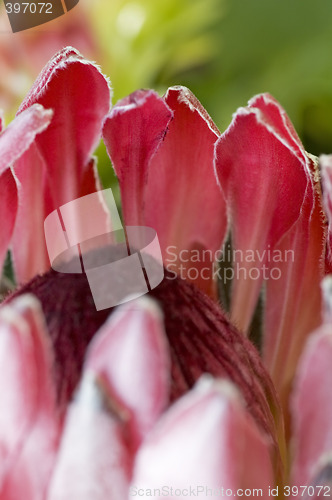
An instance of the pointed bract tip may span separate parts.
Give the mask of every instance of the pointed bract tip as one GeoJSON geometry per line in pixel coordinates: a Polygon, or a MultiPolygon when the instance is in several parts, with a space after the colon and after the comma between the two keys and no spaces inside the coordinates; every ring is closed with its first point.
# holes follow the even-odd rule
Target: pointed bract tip
{"type": "Polygon", "coordinates": [[[38,315],[42,315],[42,309],[39,301],[36,297],[29,293],[19,296],[9,303],[2,305],[0,309],[0,322],[9,326],[16,326],[21,328],[24,324],[24,316],[28,313],[32,311],[38,314],[38,315]]]}
{"type": "Polygon", "coordinates": [[[117,317],[122,317],[123,314],[131,313],[145,313],[149,314],[158,320],[163,323],[164,317],[162,310],[156,301],[147,296],[143,296],[138,298],[134,298],[130,299],[130,296],[126,297],[127,302],[123,304],[118,306],[115,310],[113,315],[109,319],[110,321],[115,322],[117,317]]]}
{"type": "Polygon", "coordinates": [[[202,105],[198,99],[189,88],[179,85],[174,85],[176,86],[169,87],[164,96],[164,100],[169,104],[171,108],[170,100],[172,93],[176,94],[178,102],[185,105],[193,112],[197,112],[201,118],[205,121],[210,130],[214,133],[216,137],[220,137],[220,132],[218,128],[212,119],[207,111],[202,105]]]}

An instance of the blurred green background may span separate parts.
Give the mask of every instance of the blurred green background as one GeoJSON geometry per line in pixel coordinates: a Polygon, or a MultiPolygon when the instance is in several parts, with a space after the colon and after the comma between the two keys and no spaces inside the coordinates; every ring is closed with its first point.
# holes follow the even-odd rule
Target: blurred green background
{"type": "Polygon", "coordinates": [[[169,85],[181,83],[191,88],[207,109],[222,131],[228,126],[233,112],[240,106],[245,105],[252,96],[261,92],[269,92],[280,101],[290,116],[307,149],[314,154],[332,152],[332,2],[328,0],[201,0],[140,1],[130,2],[108,1],[112,5],[105,9],[105,2],[100,1],[96,20],[102,35],[102,45],[105,52],[104,65],[114,84],[115,98],[119,98],[138,87],[155,87],[162,93],[169,85]]]}
{"type": "MultiPolygon", "coordinates": [[[[287,111],[308,151],[315,154],[332,152],[332,0],[230,0],[80,0],[79,4],[68,14],[39,28],[13,35],[5,24],[5,15],[2,10],[0,32],[0,69],[1,73],[0,104],[8,117],[12,117],[20,100],[49,57],[68,43],[74,45],[87,57],[94,59],[111,79],[114,90],[114,102],[137,88],[151,87],[162,93],[171,85],[180,84],[188,86],[198,97],[222,131],[228,126],[233,112],[255,94],[268,91],[277,98],[287,111]]],[[[104,167],[106,161],[104,149],[99,149],[101,174],[106,185],[111,181],[104,167]]]]}

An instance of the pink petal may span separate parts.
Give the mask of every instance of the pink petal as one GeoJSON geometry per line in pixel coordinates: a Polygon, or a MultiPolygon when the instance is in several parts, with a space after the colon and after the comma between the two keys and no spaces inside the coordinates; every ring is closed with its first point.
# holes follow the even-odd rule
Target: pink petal
{"type": "Polygon", "coordinates": [[[288,146],[300,160],[305,160],[306,153],[302,144],[290,120],[285,111],[275,99],[270,94],[260,94],[251,99],[248,104],[250,108],[258,108],[263,112],[267,124],[272,127],[279,136],[281,141],[286,142],[288,146]]]}
{"type": "MultiPolygon", "coordinates": [[[[141,498],[149,498],[149,490],[158,489],[162,491],[163,485],[174,490],[165,497],[169,499],[176,498],[175,489],[182,490],[201,487],[200,496],[208,490],[232,489],[231,496],[236,496],[238,488],[262,488],[262,498],[268,498],[268,487],[274,484],[272,467],[269,452],[269,443],[262,436],[246,411],[234,386],[227,382],[200,382],[194,389],[171,407],[146,439],[137,455],[131,488],[132,494],[138,494],[138,489],[146,490],[145,496],[140,492],[141,498]]],[[[163,498],[162,493],[150,494],[154,499],[163,498]]],[[[196,493],[184,493],[183,497],[193,498],[196,493]]]]}
{"type": "Polygon", "coordinates": [[[218,186],[213,168],[214,143],[220,134],[207,113],[192,93],[184,87],[171,87],[163,100],[150,91],[133,95],[129,98],[127,106],[115,106],[104,127],[104,135],[108,150],[119,178],[124,205],[124,213],[126,224],[140,224],[152,227],[157,231],[163,253],[164,263],[174,271],[179,272],[182,266],[183,276],[212,294],[214,287],[212,281],[213,258],[208,259],[205,265],[207,269],[203,272],[198,261],[202,259],[202,253],[206,248],[213,254],[219,249],[224,238],[227,224],[224,199],[218,186]],[[195,250],[197,258],[190,263],[190,250],[195,250]],[[133,195],[133,191],[139,194],[133,195]]]}
{"type": "Polygon", "coordinates": [[[164,101],[153,91],[138,90],[116,104],[105,121],[103,129],[103,137],[114,168],[120,183],[122,206],[126,225],[144,225],[144,214],[145,192],[146,186],[150,172],[150,162],[163,141],[173,114],[164,101]]]}
{"type": "Polygon", "coordinates": [[[140,300],[131,301],[126,305],[119,307],[101,329],[98,335],[93,341],[88,354],[86,368],[94,371],[103,380],[112,399],[127,410],[130,415],[130,425],[132,448],[138,446],[147,433],[155,423],[168,402],[170,378],[170,362],[167,342],[163,326],[163,320],[160,311],[152,300],[145,298],[140,300]]]}
{"type": "Polygon", "coordinates": [[[80,184],[80,196],[84,196],[92,193],[91,187],[95,185],[95,191],[99,191],[103,189],[102,188],[98,174],[97,165],[97,158],[91,158],[90,162],[86,168],[80,184]]]}
{"type": "Polygon", "coordinates": [[[22,196],[26,204],[20,208],[18,215],[18,224],[13,247],[14,260],[17,267],[17,276],[19,281],[25,281],[34,275],[43,272],[49,267],[43,234],[43,221],[50,212],[84,194],[93,193],[96,189],[96,179],[91,173],[91,155],[100,140],[102,121],[110,107],[110,92],[108,83],[97,67],[87,61],[74,49],[67,48],[55,56],[43,70],[27,97],[20,107],[19,114],[37,102],[48,108],[52,109],[54,114],[51,126],[36,141],[36,148],[28,151],[21,159],[17,169],[22,186],[22,196]],[[25,263],[20,249],[31,244],[37,255],[35,259],[31,256],[25,263]],[[38,189],[33,184],[31,178],[37,183],[38,189]]]}
{"type": "MultiPolygon", "coordinates": [[[[274,264],[280,269],[280,278],[275,280],[269,280],[266,285],[264,329],[265,333],[263,354],[265,362],[268,367],[281,398],[282,406],[288,408],[288,400],[292,382],[298,361],[308,336],[321,323],[321,299],[320,282],[324,274],[324,253],[325,233],[320,196],[317,186],[312,186],[308,193],[299,219],[291,230],[276,248],[283,256],[287,250],[293,252],[292,256],[286,261],[274,264]]],[[[286,426],[289,427],[289,423],[286,416],[286,426]]]]}
{"type": "Polygon", "coordinates": [[[82,386],[76,399],[69,407],[57,461],[51,481],[47,500],[66,500],[70,499],[91,500],[118,500],[127,498],[129,478],[130,461],[125,445],[124,426],[117,408],[112,406],[102,388],[90,375],[86,374],[83,379],[82,386]]]}
{"type": "Polygon", "coordinates": [[[327,217],[328,226],[327,245],[327,253],[326,257],[328,269],[329,272],[331,272],[332,260],[332,155],[321,155],[319,159],[320,170],[323,195],[323,206],[325,213],[327,217]]]}
{"type": "Polygon", "coordinates": [[[39,303],[31,296],[22,296],[0,310],[0,350],[1,364],[0,397],[1,401],[0,426],[0,451],[1,459],[0,486],[1,498],[8,500],[16,500],[21,497],[30,500],[43,499],[46,487],[53,464],[58,438],[58,422],[55,412],[55,398],[51,370],[52,366],[51,351],[39,303]]]}
{"type": "MultiPolygon", "coordinates": [[[[38,150],[36,144],[32,144],[28,152],[16,161],[15,166],[15,173],[19,182],[19,195],[20,201],[12,243],[13,260],[17,282],[22,283],[27,282],[32,276],[44,272],[49,266],[49,260],[46,249],[44,232],[45,204],[44,196],[50,189],[47,180],[44,161],[38,150]]],[[[48,203],[52,208],[52,203],[49,195],[48,203]]]]}
{"type": "Polygon", "coordinates": [[[3,265],[14,228],[18,206],[18,189],[16,180],[11,169],[6,169],[0,176],[0,212],[2,215],[2,220],[0,228],[0,277],[1,277],[3,265]]]}
{"type": "Polygon", "coordinates": [[[1,234],[0,241],[0,275],[8,247],[14,228],[18,207],[18,189],[17,182],[12,173],[8,168],[30,147],[37,134],[43,131],[50,123],[52,116],[52,110],[45,110],[41,105],[34,105],[18,117],[4,130],[0,136],[0,208],[2,216],[1,234]]]}
{"type": "MultiPolygon", "coordinates": [[[[100,138],[102,121],[110,106],[110,90],[107,81],[96,66],[84,59],[75,49],[67,48],[57,54],[44,69],[21,106],[19,112],[37,102],[54,111],[52,125],[37,141],[38,148],[44,157],[52,192],[54,203],[58,206],[74,199],[80,195],[80,182],[89,163],[91,155],[98,144],[100,138]]],[[[95,186],[91,186],[92,192],[95,186]]]]}
{"type": "Polygon", "coordinates": [[[151,162],[145,210],[146,223],[155,227],[165,248],[168,242],[178,246],[177,252],[182,248],[191,248],[195,243],[216,250],[220,248],[224,236],[226,223],[225,216],[225,204],[213,170],[213,145],[219,135],[218,130],[200,103],[190,91],[183,87],[171,87],[165,95],[165,101],[174,114],[174,118],[170,124],[165,139],[151,162]]]}
{"type": "Polygon", "coordinates": [[[293,426],[294,435],[293,444],[294,464],[292,474],[293,483],[300,486],[314,483],[315,477],[324,463],[324,459],[331,453],[332,443],[332,402],[331,395],[332,373],[332,326],[330,324],[320,328],[309,340],[299,366],[292,402],[293,426]]]}
{"type": "Polygon", "coordinates": [[[310,180],[310,174],[302,148],[293,129],[280,106],[268,94],[253,99],[248,108],[240,108],[236,114],[231,125],[218,141],[216,147],[216,170],[226,199],[231,226],[232,244],[236,251],[234,260],[235,279],[232,286],[232,299],[231,308],[232,318],[243,331],[248,331],[263,280],[265,265],[268,270],[271,264],[268,254],[299,218],[310,180]],[[247,251],[251,252],[249,257],[247,251]]]}
{"type": "Polygon", "coordinates": [[[0,149],[1,153],[0,160],[0,174],[17,160],[26,151],[34,141],[37,135],[48,127],[51,121],[53,114],[52,110],[48,109],[44,109],[41,105],[35,104],[21,114],[4,130],[0,136],[0,149]]]}
{"type": "Polygon", "coordinates": [[[205,110],[193,94],[185,87],[172,87],[166,92],[165,101],[175,115],[165,139],[156,155],[152,158],[145,205],[145,220],[147,225],[155,228],[160,236],[161,245],[164,250],[164,260],[166,265],[176,271],[180,271],[180,266],[187,268],[183,275],[187,279],[197,284],[201,289],[213,295],[213,258],[204,259],[204,250],[209,250],[213,256],[221,247],[226,233],[227,222],[225,201],[218,185],[213,166],[214,154],[214,144],[220,134],[217,128],[205,110]],[[192,251],[201,256],[201,263],[191,259],[187,262],[188,256],[186,250],[192,251]],[[179,260],[175,265],[167,250],[169,245],[173,245],[173,252],[177,254],[179,260]]]}

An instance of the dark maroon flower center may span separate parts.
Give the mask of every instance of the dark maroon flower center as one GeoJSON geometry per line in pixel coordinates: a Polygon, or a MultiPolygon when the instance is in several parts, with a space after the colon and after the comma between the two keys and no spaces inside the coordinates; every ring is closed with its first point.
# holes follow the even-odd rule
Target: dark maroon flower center
{"type": "MultiPolygon", "coordinates": [[[[166,334],[169,342],[172,362],[171,375],[172,379],[170,399],[174,401],[190,389],[203,373],[209,373],[215,376],[229,378],[240,388],[249,410],[262,429],[275,437],[275,426],[269,405],[274,410],[277,406],[271,381],[262,364],[254,346],[237,331],[217,304],[194,286],[172,275],[166,269],[164,279],[161,284],[149,293],[160,305],[164,313],[166,334]]],[[[86,350],[89,343],[100,327],[111,313],[112,309],[97,311],[85,274],[64,274],[51,270],[47,273],[36,277],[13,294],[7,300],[24,293],[32,293],[40,300],[54,348],[55,366],[54,373],[59,403],[63,408],[71,398],[80,378],[86,350]]],[[[115,287],[119,286],[118,281],[109,285],[115,287]]],[[[122,275],[115,280],[123,280],[127,278],[122,275]]]]}

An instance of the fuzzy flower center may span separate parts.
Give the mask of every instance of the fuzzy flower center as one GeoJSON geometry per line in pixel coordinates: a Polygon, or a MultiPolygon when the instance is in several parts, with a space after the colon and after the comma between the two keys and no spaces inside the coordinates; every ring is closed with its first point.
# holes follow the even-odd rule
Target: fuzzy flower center
{"type": "MultiPolygon", "coordinates": [[[[159,286],[148,293],[156,300],[163,311],[167,338],[170,346],[171,360],[171,385],[170,402],[174,401],[191,388],[202,374],[209,373],[217,377],[225,377],[231,380],[240,388],[249,410],[262,429],[269,434],[275,435],[273,419],[270,408],[274,411],[277,406],[270,380],[253,345],[233,327],[219,305],[195,287],[165,270],[165,277],[159,286]]],[[[98,330],[112,312],[111,308],[97,312],[85,274],[64,274],[51,270],[45,274],[36,277],[13,294],[7,300],[24,293],[33,293],[41,303],[54,349],[54,374],[59,404],[63,409],[72,397],[80,379],[85,355],[88,345],[98,330]]],[[[111,285],[115,290],[126,276],[120,275],[111,285]]]]}

